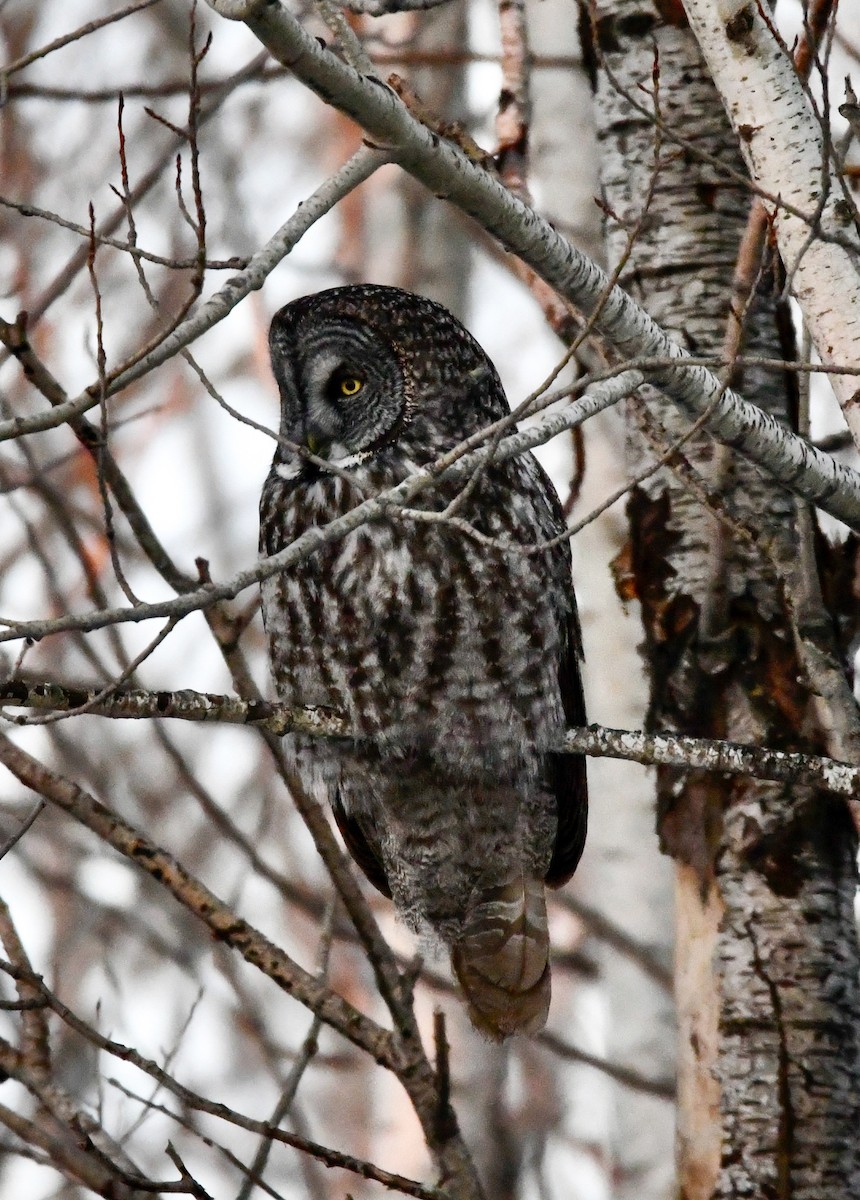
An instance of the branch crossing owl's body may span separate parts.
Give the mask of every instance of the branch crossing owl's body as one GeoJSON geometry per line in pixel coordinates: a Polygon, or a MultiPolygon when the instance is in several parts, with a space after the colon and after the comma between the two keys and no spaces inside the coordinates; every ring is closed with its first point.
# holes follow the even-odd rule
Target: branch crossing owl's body
{"type": "MultiPolygon", "coordinates": [[[[422,493],[413,515],[391,511],[383,520],[361,526],[263,584],[263,610],[277,695],[286,704],[329,706],[347,715],[361,741],[345,743],[296,741],[297,764],[308,783],[325,790],[353,858],[414,929],[432,933],[448,946],[475,1025],[496,1038],[541,1028],[546,1019],[550,990],[544,883],[564,883],[578,863],[585,835],[586,799],[584,760],[545,751],[566,725],[585,721],[578,666],[580,650],[567,543],[538,549],[565,529],[557,498],[534,457],[527,455],[483,470],[466,485],[439,484],[422,493]]],[[[496,371],[470,334],[441,306],[397,289],[367,285],[335,289],[296,301],[275,314],[269,342],[282,400],[281,439],[261,500],[261,551],[274,554],[312,526],[319,526],[399,482],[509,411],[496,371]],[[329,460],[332,471],[313,465],[288,447],[287,440],[329,460]]]]}

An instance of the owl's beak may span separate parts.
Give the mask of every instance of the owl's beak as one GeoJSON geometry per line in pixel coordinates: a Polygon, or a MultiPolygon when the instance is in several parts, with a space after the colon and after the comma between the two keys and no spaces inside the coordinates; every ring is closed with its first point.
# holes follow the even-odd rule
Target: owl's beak
{"type": "Polygon", "coordinates": [[[331,448],[331,434],[320,428],[317,423],[305,428],[305,437],[302,439],[308,450],[319,458],[326,458],[331,448]]]}
{"type": "Polygon", "coordinates": [[[307,450],[318,457],[327,458],[333,445],[338,439],[338,421],[337,414],[327,410],[329,407],[323,398],[316,399],[312,395],[302,416],[301,427],[301,439],[307,450]]]}

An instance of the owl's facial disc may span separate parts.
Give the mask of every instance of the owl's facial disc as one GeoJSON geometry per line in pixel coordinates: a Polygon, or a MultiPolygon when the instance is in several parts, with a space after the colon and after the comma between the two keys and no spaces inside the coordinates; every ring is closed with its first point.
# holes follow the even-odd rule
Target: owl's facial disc
{"type": "Polygon", "coordinates": [[[282,436],[305,446],[314,454],[347,465],[356,455],[367,456],[382,446],[403,415],[406,400],[402,373],[396,357],[376,331],[355,322],[351,327],[316,331],[302,339],[286,370],[278,374],[282,397],[282,436]]]}
{"type": "Polygon", "coordinates": [[[303,442],[312,453],[337,460],[364,448],[362,435],[366,423],[365,403],[369,394],[367,373],[344,356],[340,347],[321,348],[305,363],[301,378],[301,386],[303,402],[303,442]]]}

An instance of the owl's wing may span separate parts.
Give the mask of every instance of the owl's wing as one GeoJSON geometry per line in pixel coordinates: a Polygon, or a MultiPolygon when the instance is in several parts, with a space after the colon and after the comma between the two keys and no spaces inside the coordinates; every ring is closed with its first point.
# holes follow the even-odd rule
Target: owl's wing
{"type": "MultiPolygon", "coordinates": [[[[566,530],[566,520],[555,489],[547,474],[530,453],[487,474],[483,489],[479,493],[481,503],[470,516],[476,526],[494,537],[501,531],[491,523],[496,513],[504,512],[506,518],[501,532],[527,543],[554,539],[566,530]],[[525,502],[514,506],[507,502],[512,492],[525,502]],[[495,497],[490,489],[496,481],[501,481],[495,497]]],[[[545,878],[548,885],[559,888],[573,875],[583,851],[587,824],[587,782],[584,756],[548,754],[546,768],[546,783],[555,794],[557,806],[557,832],[550,864],[545,878]]],[[[567,541],[561,541],[546,553],[544,567],[557,592],[563,629],[558,669],[559,690],[567,726],[585,725],[585,708],[580,669],[582,640],[571,576],[571,551],[567,541]]]]}
{"type": "MultiPolygon", "coordinates": [[[[550,754],[548,765],[549,782],[556,796],[558,820],[557,832],[546,880],[550,887],[561,887],[573,875],[583,851],[586,837],[588,804],[587,793],[586,762],[585,756],[550,754]]],[[[586,722],[585,705],[581,674],[582,636],[571,576],[571,560],[569,544],[565,541],[555,549],[555,570],[557,578],[561,579],[569,604],[565,620],[558,675],[561,700],[567,726],[583,726],[586,722]]],[[[542,470],[538,468],[544,482],[543,495],[551,511],[551,526],[544,535],[552,536],[566,527],[566,521],[554,487],[542,470]]]]}
{"type": "MultiPolygon", "coordinates": [[[[559,887],[569,880],[576,869],[585,844],[587,821],[587,794],[586,761],[584,756],[551,754],[549,758],[549,779],[556,796],[558,816],[558,825],[552,856],[546,877],[548,886],[559,887]]],[[[574,600],[567,622],[567,634],[559,666],[559,684],[566,721],[569,726],[582,726],[586,720],[580,668],[581,638],[574,600]]]]}
{"type": "Polygon", "coordinates": [[[332,803],[332,811],[347,848],[351,856],[367,878],[384,896],[391,899],[391,890],[383,867],[381,855],[370,823],[361,819],[360,815],[346,812],[338,790],[332,803]]]}

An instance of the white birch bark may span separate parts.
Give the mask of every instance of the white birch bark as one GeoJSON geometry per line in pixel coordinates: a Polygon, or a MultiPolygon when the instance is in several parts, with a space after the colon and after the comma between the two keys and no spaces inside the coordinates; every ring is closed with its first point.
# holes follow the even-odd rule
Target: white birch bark
{"type": "MultiPolygon", "coordinates": [[[[715,4],[713,0],[684,0],[687,14],[725,107],[754,182],[765,193],[783,262],[817,350],[824,364],[855,364],[860,360],[860,235],[835,173],[832,148],[825,141],[822,128],[792,62],[754,3],[715,4]]],[[[830,378],[856,445],[860,446],[860,391],[856,377],[834,374],[830,378]]]]}
{"type": "Polygon", "coordinates": [[[531,52],[537,58],[571,58],[577,65],[541,66],[533,68],[531,75],[532,119],[530,134],[531,165],[530,180],[540,212],[582,251],[598,262],[602,261],[603,251],[598,208],[594,202],[599,190],[599,173],[592,115],[592,91],[581,54],[575,14],[564,0],[528,0],[526,8],[531,52]]]}

